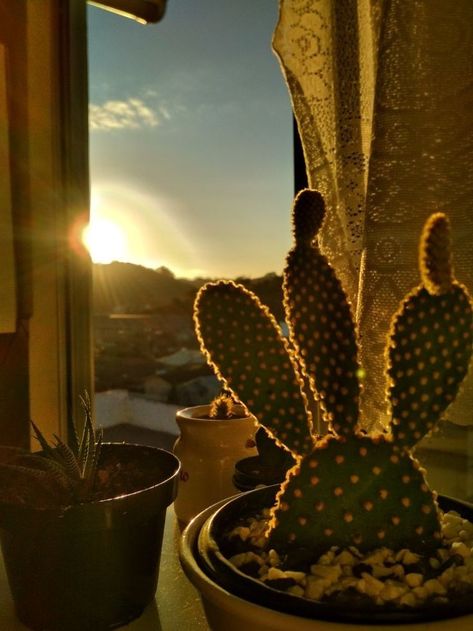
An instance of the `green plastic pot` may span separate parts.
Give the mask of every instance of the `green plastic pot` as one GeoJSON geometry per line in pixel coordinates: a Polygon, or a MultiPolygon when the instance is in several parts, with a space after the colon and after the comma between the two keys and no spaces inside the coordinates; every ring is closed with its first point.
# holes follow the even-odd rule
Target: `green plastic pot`
{"type": "Polygon", "coordinates": [[[156,468],[156,483],[141,490],[110,499],[72,506],[64,510],[36,510],[28,507],[0,504],[0,535],[6,570],[18,618],[29,628],[39,631],[83,631],[87,629],[97,631],[116,628],[138,617],[149,602],[153,600],[156,591],[166,510],[175,498],[180,464],[174,455],[162,449],[126,444],[104,444],[102,453],[104,459],[111,457],[136,462],[136,467],[140,467],[140,462],[156,468]]]}

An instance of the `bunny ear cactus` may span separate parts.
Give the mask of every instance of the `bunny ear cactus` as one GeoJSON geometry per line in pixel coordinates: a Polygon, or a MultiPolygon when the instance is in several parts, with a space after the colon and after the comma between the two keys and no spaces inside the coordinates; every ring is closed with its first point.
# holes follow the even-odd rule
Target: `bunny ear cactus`
{"type": "MultiPolygon", "coordinates": [[[[312,453],[301,460],[290,473],[279,494],[272,515],[269,536],[271,545],[288,550],[292,547],[312,553],[321,552],[332,545],[353,546],[366,550],[382,545],[395,549],[410,547],[418,550],[435,546],[440,537],[439,513],[433,493],[429,489],[419,466],[409,449],[435,426],[447,406],[453,399],[467,371],[471,353],[472,310],[470,300],[464,288],[453,280],[450,259],[447,221],[444,215],[434,215],[426,224],[421,241],[421,268],[422,284],[404,300],[394,322],[389,344],[389,372],[392,382],[389,393],[393,410],[392,435],[364,435],[356,422],[359,390],[355,335],[345,297],[328,263],[318,251],[314,232],[301,239],[298,224],[307,221],[305,215],[324,213],[320,198],[315,192],[305,191],[296,199],[294,210],[296,244],[288,257],[285,275],[285,301],[292,339],[300,357],[303,370],[320,393],[322,414],[336,432],[317,443],[312,453]],[[309,284],[318,292],[313,310],[304,312],[301,302],[309,284]]],[[[318,218],[312,225],[320,225],[318,218]]]]}
{"type": "Polygon", "coordinates": [[[289,349],[289,345],[273,316],[254,294],[242,286],[228,280],[207,284],[199,290],[194,307],[194,317],[197,336],[203,351],[218,377],[233,394],[249,408],[260,424],[264,425],[275,438],[289,450],[301,454],[312,450],[313,443],[311,433],[312,420],[306,411],[306,402],[300,391],[300,379],[296,362],[289,349]]]}
{"type": "Polygon", "coordinates": [[[408,295],[394,318],[387,351],[390,382],[389,394],[393,419],[390,433],[366,434],[359,423],[360,368],[354,323],[345,293],[327,259],[320,253],[316,238],[324,217],[324,203],[317,191],[305,190],[296,197],[293,214],[295,245],[288,255],[284,278],[284,303],[290,336],[289,342],[281,337],[275,321],[252,293],[230,282],[213,283],[201,289],[196,302],[195,318],[200,344],[217,373],[274,436],[296,455],[296,465],[290,470],[278,494],[267,533],[268,545],[287,553],[288,565],[303,558],[312,560],[332,546],[347,547],[353,545],[364,551],[383,546],[394,549],[409,548],[421,551],[436,547],[440,538],[439,509],[422,471],[411,451],[415,444],[433,429],[456,394],[469,366],[472,343],[472,303],[465,289],[454,279],[450,259],[448,222],[443,214],[433,215],[425,225],[420,246],[421,285],[408,295]],[[310,437],[311,417],[304,421],[306,381],[318,400],[323,420],[328,424],[329,432],[325,437],[310,437]]]}

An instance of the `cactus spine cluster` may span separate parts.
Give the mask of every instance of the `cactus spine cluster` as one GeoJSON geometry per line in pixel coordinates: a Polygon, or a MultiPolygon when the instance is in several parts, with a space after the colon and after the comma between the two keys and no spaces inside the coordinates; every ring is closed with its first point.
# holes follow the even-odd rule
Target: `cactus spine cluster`
{"type": "Polygon", "coordinates": [[[225,394],[221,394],[214,398],[210,405],[209,416],[211,419],[224,420],[230,419],[234,417],[234,404],[233,399],[229,396],[225,394]]]}
{"type": "Polygon", "coordinates": [[[431,216],[424,227],[420,244],[421,284],[407,296],[394,316],[386,350],[392,420],[389,432],[368,434],[361,428],[359,409],[360,379],[363,373],[358,361],[356,333],[350,306],[335,272],[318,248],[317,235],[324,218],[324,201],[316,191],[304,190],[295,199],[293,217],[295,245],[287,256],[283,285],[285,310],[290,340],[284,338],[275,320],[254,294],[229,280],[206,284],[196,298],[194,317],[201,348],[221,380],[248,408],[275,439],[293,453],[296,461],[278,492],[268,531],[268,544],[295,556],[315,557],[331,546],[355,546],[362,551],[384,546],[394,549],[406,547],[420,551],[435,547],[440,539],[440,516],[435,496],[411,450],[422,437],[433,430],[457,392],[468,369],[472,348],[472,302],[466,290],[454,277],[451,263],[448,219],[441,212],[431,216]],[[314,435],[306,384],[330,430],[323,436],[314,435]]]}

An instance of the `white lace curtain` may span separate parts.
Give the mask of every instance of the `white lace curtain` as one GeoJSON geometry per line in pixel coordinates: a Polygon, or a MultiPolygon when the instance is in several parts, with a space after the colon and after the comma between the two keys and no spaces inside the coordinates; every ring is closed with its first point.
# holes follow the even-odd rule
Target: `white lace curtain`
{"type": "MultiPolygon", "coordinates": [[[[361,340],[361,359],[366,372],[363,407],[365,422],[369,425],[386,419],[384,360],[384,347],[390,319],[406,291],[418,284],[417,245],[422,224],[431,211],[447,211],[452,223],[456,276],[473,291],[473,0],[280,0],[280,16],[273,43],[288,84],[304,149],[310,186],[322,192],[329,208],[322,238],[323,249],[337,269],[354,308],[361,340]]],[[[458,424],[473,424],[473,379],[472,374],[447,416],[458,424]]]]}

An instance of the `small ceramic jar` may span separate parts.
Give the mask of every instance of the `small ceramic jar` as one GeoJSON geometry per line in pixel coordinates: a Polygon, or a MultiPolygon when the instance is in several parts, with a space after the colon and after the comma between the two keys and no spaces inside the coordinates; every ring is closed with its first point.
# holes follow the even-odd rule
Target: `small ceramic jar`
{"type": "Polygon", "coordinates": [[[225,420],[202,418],[208,414],[210,405],[200,405],[177,411],[176,420],[181,432],[174,446],[174,453],[181,462],[181,471],[177,498],[174,503],[175,512],[180,522],[186,523],[202,510],[216,502],[237,493],[232,481],[235,463],[240,459],[257,454],[254,438],[255,430],[255,420],[253,416],[246,416],[244,406],[236,406],[237,413],[241,413],[241,417],[225,420]]]}

